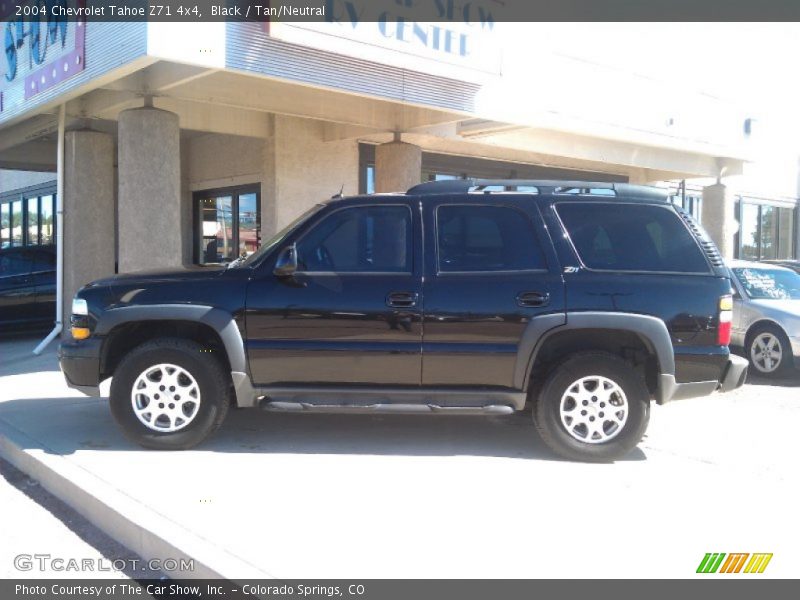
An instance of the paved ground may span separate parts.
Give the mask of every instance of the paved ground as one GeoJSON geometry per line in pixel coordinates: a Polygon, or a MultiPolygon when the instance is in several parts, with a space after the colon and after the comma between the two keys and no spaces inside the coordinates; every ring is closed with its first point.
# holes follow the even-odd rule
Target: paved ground
{"type": "Polygon", "coordinates": [[[25,456],[68,474],[81,485],[145,526],[158,529],[158,536],[225,576],[326,577],[691,577],[705,552],[771,552],[775,555],[764,576],[795,577],[800,559],[800,520],[796,519],[800,476],[796,465],[800,399],[800,376],[775,385],[756,380],[735,393],[653,408],[649,434],[634,454],[614,464],[590,465],[555,460],[538,439],[527,414],[498,418],[458,417],[281,415],[235,410],[214,438],[194,451],[171,453],[144,451],[127,442],[116,429],[104,400],[81,397],[65,388],[52,353],[33,360],[27,355],[35,340],[18,340],[0,345],[0,426],[24,448],[25,456]]]}

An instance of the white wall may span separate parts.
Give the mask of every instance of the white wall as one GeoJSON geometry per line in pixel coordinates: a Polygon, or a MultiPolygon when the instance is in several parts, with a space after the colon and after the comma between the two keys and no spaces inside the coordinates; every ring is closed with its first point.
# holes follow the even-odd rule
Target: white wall
{"type": "Polygon", "coordinates": [[[319,121],[275,115],[273,136],[266,142],[265,171],[271,175],[271,181],[262,187],[262,230],[265,237],[279,230],[314,204],[328,199],[343,189],[344,196],[358,194],[358,141],[352,140],[324,141],[323,122],[319,121]],[[263,198],[269,198],[274,201],[264,202],[263,198]]]}

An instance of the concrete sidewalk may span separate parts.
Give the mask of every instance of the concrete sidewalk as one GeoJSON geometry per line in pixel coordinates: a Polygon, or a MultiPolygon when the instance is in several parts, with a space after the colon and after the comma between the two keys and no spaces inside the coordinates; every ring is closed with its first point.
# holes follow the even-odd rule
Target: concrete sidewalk
{"type": "Polygon", "coordinates": [[[763,576],[794,577],[800,554],[797,502],[796,431],[800,409],[797,381],[776,385],[750,385],[732,394],[654,407],[648,437],[626,460],[607,465],[576,464],[554,459],[539,440],[527,414],[499,418],[461,417],[281,415],[248,410],[234,410],[216,436],[195,450],[183,452],[144,451],[123,439],[111,417],[106,400],[81,397],[65,388],[52,351],[37,360],[26,356],[35,341],[0,344],[0,453],[143,558],[194,558],[194,576],[306,578],[323,577],[691,577],[705,552],[773,552],[776,556],[763,576]]]}

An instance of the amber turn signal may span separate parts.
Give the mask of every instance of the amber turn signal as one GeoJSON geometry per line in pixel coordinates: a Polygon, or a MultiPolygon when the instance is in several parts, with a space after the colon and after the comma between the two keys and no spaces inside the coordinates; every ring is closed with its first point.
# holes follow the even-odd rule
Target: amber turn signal
{"type": "Polygon", "coordinates": [[[72,337],[76,340],[82,340],[86,339],[90,336],[91,332],[90,332],[89,328],[83,327],[71,327],[71,333],[72,337]]]}

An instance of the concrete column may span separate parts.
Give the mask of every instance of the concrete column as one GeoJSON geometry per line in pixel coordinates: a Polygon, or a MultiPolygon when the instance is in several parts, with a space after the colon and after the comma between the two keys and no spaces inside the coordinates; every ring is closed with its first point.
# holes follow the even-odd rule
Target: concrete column
{"type": "Polygon", "coordinates": [[[181,173],[179,120],[177,114],[149,107],[125,110],[119,116],[118,128],[119,226],[119,272],[125,272],[181,266],[183,253],[181,221],[181,173]]]}
{"type": "Polygon", "coordinates": [[[422,155],[422,149],[418,146],[399,141],[395,141],[379,145],[375,148],[375,192],[404,192],[411,187],[420,183],[421,177],[422,155]]]}
{"type": "Polygon", "coordinates": [[[64,214],[63,228],[64,238],[64,313],[62,317],[67,336],[69,332],[69,319],[72,298],[79,288],[93,280],[114,274],[115,253],[114,182],[114,142],[111,135],[89,130],[66,131],[65,138],[64,214]]]}
{"type": "Polygon", "coordinates": [[[734,256],[734,237],[736,229],[736,224],[734,212],[734,201],[726,185],[717,183],[703,188],[702,199],[702,225],[716,244],[724,258],[731,260],[734,256]]]}

